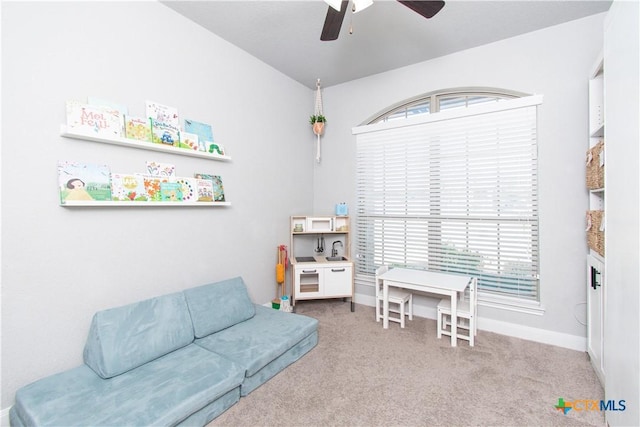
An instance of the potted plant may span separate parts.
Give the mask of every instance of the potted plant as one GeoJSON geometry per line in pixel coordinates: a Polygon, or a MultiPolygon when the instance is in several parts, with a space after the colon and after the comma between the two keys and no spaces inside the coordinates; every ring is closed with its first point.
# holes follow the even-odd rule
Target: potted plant
{"type": "Polygon", "coordinates": [[[310,118],[310,122],[312,125],[314,134],[318,135],[322,135],[324,129],[324,125],[327,121],[325,116],[321,114],[317,114],[319,115],[311,115],[310,118]]]}

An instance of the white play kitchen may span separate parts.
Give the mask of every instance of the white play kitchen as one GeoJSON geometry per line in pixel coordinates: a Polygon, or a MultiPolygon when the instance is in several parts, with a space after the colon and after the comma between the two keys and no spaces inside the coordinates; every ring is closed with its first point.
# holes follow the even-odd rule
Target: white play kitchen
{"type": "Polygon", "coordinates": [[[353,299],[354,294],[353,265],[350,256],[350,243],[349,234],[350,230],[349,217],[345,215],[337,216],[291,216],[290,221],[290,260],[293,285],[291,303],[294,308],[297,300],[305,300],[335,298],[351,298],[351,311],[355,311],[353,299]]]}

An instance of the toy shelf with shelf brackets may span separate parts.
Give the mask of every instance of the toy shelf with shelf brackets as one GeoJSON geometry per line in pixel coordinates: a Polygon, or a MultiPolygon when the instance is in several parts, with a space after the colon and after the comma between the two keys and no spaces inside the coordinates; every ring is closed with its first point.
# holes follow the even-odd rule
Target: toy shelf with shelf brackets
{"type": "MultiPolygon", "coordinates": [[[[191,150],[155,143],[124,138],[108,138],[69,131],[66,125],[61,125],[61,136],[69,138],[78,139],[127,147],[155,151],[164,152],[174,154],[220,161],[230,161],[231,157],[227,155],[221,155],[217,153],[210,153],[202,151],[191,150]]],[[[203,204],[201,201],[199,204],[203,204]]],[[[221,204],[219,202],[215,204],[221,204]]]]}

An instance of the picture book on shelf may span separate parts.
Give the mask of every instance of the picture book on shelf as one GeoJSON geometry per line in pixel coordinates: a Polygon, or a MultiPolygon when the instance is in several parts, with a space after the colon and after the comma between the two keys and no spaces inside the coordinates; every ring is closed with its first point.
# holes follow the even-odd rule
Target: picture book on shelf
{"type": "Polygon", "coordinates": [[[125,116],[125,138],[131,139],[150,142],[151,140],[151,128],[150,119],[146,119],[141,117],[129,116],[125,116]]]}
{"type": "Polygon", "coordinates": [[[144,191],[149,201],[162,201],[161,190],[161,185],[164,183],[168,183],[171,177],[162,177],[158,176],[144,175],[143,178],[144,191]]]}
{"type": "Polygon", "coordinates": [[[198,151],[199,149],[198,141],[199,139],[198,135],[184,131],[180,131],[179,136],[179,141],[177,145],[180,149],[181,148],[198,151]]]}
{"type": "Polygon", "coordinates": [[[175,176],[175,165],[166,163],[162,163],[153,161],[146,161],[147,175],[156,176],[171,177],[175,176]]]}
{"type": "Polygon", "coordinates": [[[214,202],[225,202],[225,197],[224,190],[221,178],[219,175],[204,174],[200,173],[196,173],[193,177],[200,179],[204,179],[208,180],[212,182],[213,192],[213,198],[214,202]]]}
{"type": "Polygon", "coordinates": [[[213,202],[213,181],[208,179],[203,179],[195,178],[196,183],[197,187],[197,202],[213,202]]]}
{"type": "Polygon", "coordinates": [[[197,201],[197,181],[195,178],[185,177],[176,177],[175,181],[181,185],[181,189],[183,198],[183,201],[188,202],[193,202],[197,201]]]}
{"type": "Polygon", "coordinates": [[[221,144],[213,143],[207,143],[207,152],[214,154],[225,155],[225,148],[221,144]]]}
{"type": "Polygon", "coordinates": [[[71,161],[58,161],[59,190],[61,202],[63,204],[68,201],[106,201],[111,200],[110,170],[107,165],[90,164],[71,161]]]}
{"type": "Polygon", "coordinates": [[[147,201],[148,197],[145,189],[143,176],[139,174],[111,173],[111,190],[112,200],[117,201],[147,201]]]}
{"type": "Polygon", "coordinates": [[[146,103],[146,113],[147,117],[153,119],[153,121],[164,124],[169,125],[179,130],[180,126],[178,112],[177,108],[168,106],[151,101],[147,100],[146,103]]]}
{"type": "Polygon", "coordinates": [[[207,144],[212,144],[214,141],[212,127],[210,124],[203,123],[189,119],[185,119],[184,124],[184,131],[198,135],[199,147],[199,151],[207,151],[207,144]]]}
{"type": "Polygon", "coordinates": [[[128,113],[128,108],[124,105],[108,100],[101,98],[89,96],[87,99],[88,104],[102,107],[110,111],[117,111],[121,118],[122,129],[121,130],[121,135],[124,135],[125,130],[124,127],[124,119],[128,113]]]}
{"type": "Polygon", "coordinates": [[[177,146],[179,141],[179,129],[178,127],[166,122],[162,122],[152,118],[150,119],[151,123],[151,130],[152,142],[155,143],[177,146]]]}
{"type": "Polygon", "coordinates": [[[183,201],[182,185],[177,182],[160,182],[160,195],[161,201],[175,202],[179,202],[183,201]]]}
{"type": "Polygon", "coordinates": [[[100,106],[83,103],[79,101],[71,100],[66,102],[67,123],[67,127],[69,131],[81,133],[89,135],[110,138],[118,138],[122,136],[124,125],[124,117],[118,110],[100,106]]]}

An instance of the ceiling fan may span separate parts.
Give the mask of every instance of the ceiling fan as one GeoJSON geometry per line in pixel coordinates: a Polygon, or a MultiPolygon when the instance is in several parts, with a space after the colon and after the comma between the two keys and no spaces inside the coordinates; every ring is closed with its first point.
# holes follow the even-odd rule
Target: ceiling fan
{"type": "MultiPolygon", "coordinates": [[[[337,40],[348,6],[349,0],[324,0],[329,6],[320,38],[323,41],[337,40]]],[[[428,19],[436,15],[445,5],[444,1],[419,0],[415,1],[397,0],[400,3],[411,9],[422,16],[428,19]]],[[[353,0],[353,12],[356,13],[363,10],[372,4],[374,0],[353,0]]]]}

